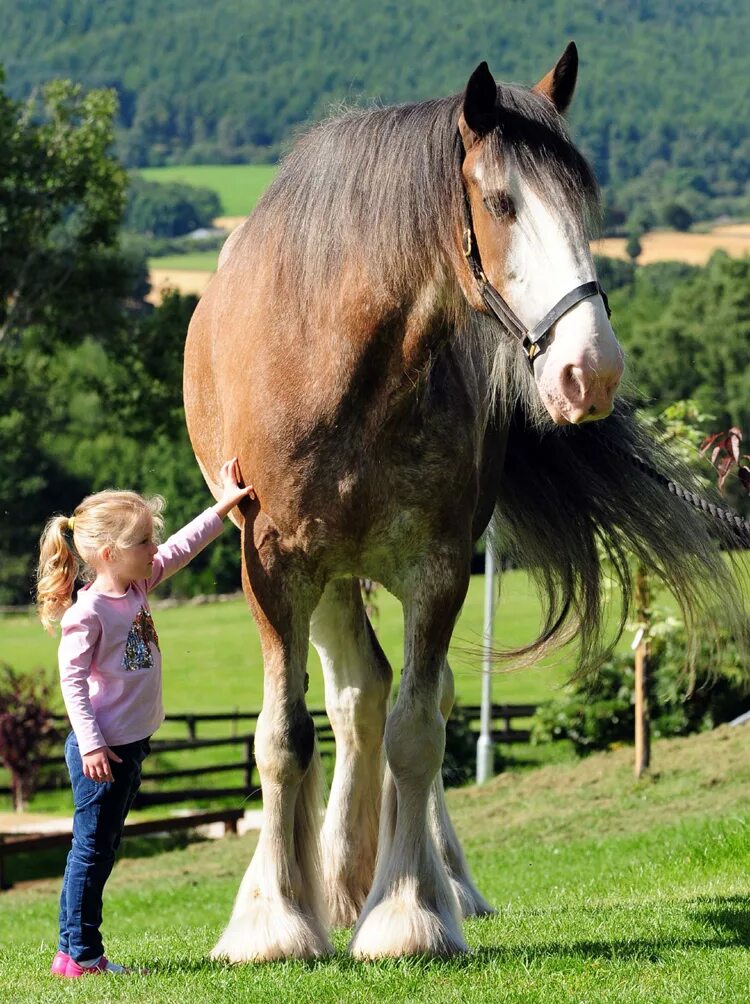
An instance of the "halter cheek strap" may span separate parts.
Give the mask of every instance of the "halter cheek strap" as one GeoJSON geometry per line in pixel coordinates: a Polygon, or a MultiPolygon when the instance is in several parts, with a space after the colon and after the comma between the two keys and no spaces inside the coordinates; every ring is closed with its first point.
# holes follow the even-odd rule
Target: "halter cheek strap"
{"type": "Polygon", "coordinates": [[[611,314],[606,292],[596,279],[579,285],[563,296],[533,328],[529,329],[522,322],[499,292],[488,280],[483,270],[472,219],[468,195],[464,189],[465,205],[464,254],[478,285],[485,305],[508,332],[520,341],[532,369],[535,360],[546,348],[544,340],[556,323],[578,303],[595,295],[601,295],[608,318],[611,314]]]}

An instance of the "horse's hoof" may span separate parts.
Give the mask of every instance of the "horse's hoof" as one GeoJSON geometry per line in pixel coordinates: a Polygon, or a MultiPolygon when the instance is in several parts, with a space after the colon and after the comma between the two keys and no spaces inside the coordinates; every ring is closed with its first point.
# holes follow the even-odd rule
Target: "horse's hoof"
{"type": "Polygon", "coordinates": [[[439,915],[414,902],[399,896],[392,896],[382,901],[368,913],[356,931],[349,949],[352,956],[359,959],[371,959],[417,955],[450,957],[467,951],[467,946],[455,917],[450,910],[439,915]]]}
{"type": "Polygon", "coordinates": [[[332,954],[334,949],[325,932],[319,925],[279,903],[257,902],[240,916],[232,919],[210,954],[211,959],[237,963],[282,961],[286,959],[311,959],[332,954]]]}

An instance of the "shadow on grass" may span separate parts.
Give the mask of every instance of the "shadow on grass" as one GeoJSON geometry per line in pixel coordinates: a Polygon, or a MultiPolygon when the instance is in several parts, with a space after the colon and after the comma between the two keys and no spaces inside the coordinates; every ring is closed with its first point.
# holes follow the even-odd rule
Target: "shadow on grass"
{"type": "Polygon", "coordinates": [[[707,923],[713,926],[716,930],[732,937],[734,944],[750,947],[750,896],[735,895],[724,897],[700,897],[695,902],[695,906],[691,911],[692,916],[700,922],[707,923]]]}
{"type": "MultiPolygon", "coordinates": [[[[7,856],[5,864],[6,880],[12,884],[44,879],[62,878],[70,846],[65,845],[61,847],[7,856]]],[[[117,853],[117,860],[128,858],[143,858],[152,857],[167,851],[184,848],[189,844],[207,842],[209,838],[194,834],[179,833],[141,837],[134,836],[124,839],[117,853]]]]}
{"type": "MultiPolygon", "coordinates": [[[[440,969],[471,970],[486,964],[541,961],[576,957],[617,961],[631,961],[660,964],[668,952],[707,949],[720,950],[732,947],[746,947],[750,945],[750,899],[742,896],[703,898],[685,904],[686,912],[697,922],[710,924],[718,931],[715,937],[666,936],[659,938],[614,938],[610,940],[590,940],[482,947],[449,959],[421,956],[414,956],[365,962],[353,958],[344,950],[339,949],[331,956],[306,961],[290,960],[270,964],[305,971],[314,971],[333,966],[343,973],[360,972],[369,967],[386,968],[426,974],[440,969]]],[[[167,973],[181,972],[185,973],[264,966],[270,963],[250,963],[234,965],[209,959],[177,958],[166,963],[154,961],[152,970],[167,973]]]]}

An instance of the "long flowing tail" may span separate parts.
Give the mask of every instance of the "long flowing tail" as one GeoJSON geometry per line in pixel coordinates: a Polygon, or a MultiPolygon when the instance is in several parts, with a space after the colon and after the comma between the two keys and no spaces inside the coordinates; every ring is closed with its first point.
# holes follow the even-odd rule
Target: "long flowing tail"
{"type": "Polygon", "coordinates": [[[692,493],[700,490],[694,475],[667,449],[655,441],[629,406],[620,402],[610,419],[580,426],[544,432],[527,424],[519,407],[511,420],[506,460],[491,529],[494,547],[533,574],[544,604],[544,620],[537,640],[506,655],[520,662],[533,662],[543,653],[577,634],[580,643],[578,673],[595,669],[610,654],[625,625],[632,591],[634,563],[640,562],[657,575],[677,599],[690,637],[697,643],[697,633],[724,624],[747,652],[750,635],[742,591],[729,553],[737,541],[728,525],[721,526],[668,489],[668,481],[680,484],[692,493]],[[622,598],[618,616],[611,617],[613,586],[619,586],[622,598]],[[641,465],[629,464],[623,453],[639,456],[641,465]],[[657,469],[664,478],[655,480],[645,468],[657,469]]]}

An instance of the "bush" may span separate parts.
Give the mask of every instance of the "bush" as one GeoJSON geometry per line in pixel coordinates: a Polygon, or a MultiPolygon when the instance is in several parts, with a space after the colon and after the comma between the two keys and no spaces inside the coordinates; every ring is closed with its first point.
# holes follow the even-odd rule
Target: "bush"
{"type": "Polygon", "coordinates": [[[10,773],[14,809],[22,811],[33,793],[41,765],[51,746],[62,737],[53,724],[52,686],[42,670],[26,673],[17,672],[4,663],[0,668],[0,760],[10,773]]]}
{"type": "MultiPolygon", "coordinates": [[[[650,714],[653,737],[684,735],[725,723],[745,711],[750,703],[747,686],[734,640],[726,634],[721,639],[721,662],[716,664],[716,650],[706,645],[698,657],[694,682],[685,679],[686,641],[684,626],[669,619],[653,629],[650,641],[650,714]]],[[[538,742],[569,739],[579,756],[624,742],[632,742],[634,729],[634,670],[632,653],[618,655],[603,665],[593,683],[571,683],[561,698],[544,704],[538,711],[532,723],[532,742],[538,742]]]]}

